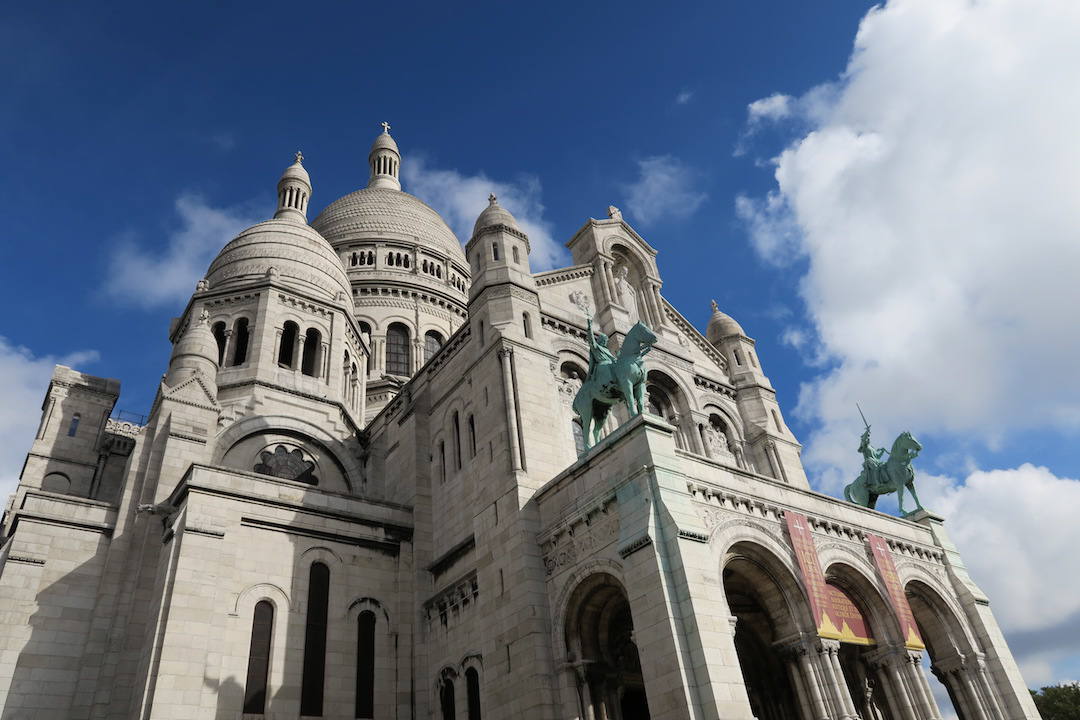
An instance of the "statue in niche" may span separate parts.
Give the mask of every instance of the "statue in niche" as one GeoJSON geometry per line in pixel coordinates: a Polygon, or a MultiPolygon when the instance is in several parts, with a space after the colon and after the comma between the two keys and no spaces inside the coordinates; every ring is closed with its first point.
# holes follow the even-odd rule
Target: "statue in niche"
{"type": "Polygon", "coordinates": [[[715,457],[718,456],[734,456],[727,437],[722,430],[711,424],[706,429],[705,433],[711,455],[715,457]]]}
{"type": "Polygon", "coordinates": [[[617,298],[620,305],[628,311],[632,323],[640,321],[641,317],[639,313],[637,301],[637,291],[629,279],[629,272],[628,267],[624,264],[620,264],[614,272],[617,298]]]}

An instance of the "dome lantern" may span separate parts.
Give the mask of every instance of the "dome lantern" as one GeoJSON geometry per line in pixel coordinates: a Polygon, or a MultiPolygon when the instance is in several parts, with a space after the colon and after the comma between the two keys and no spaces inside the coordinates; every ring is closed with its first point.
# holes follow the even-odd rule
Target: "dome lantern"
{"type": "Polygon", "coordinates": [[[731,317],[720,310],[718,305],[714,299],[710,304],[713,311],[708,324],[706,334],[708,340],[715,346],[719,346],[720,342],[724,339],[731,336],[736,336],[745,337],[745,334],[741,326],[731,317]]]}
{"type": "Polygon", "coordinates": [[[386,188],[400,191],[401,187],[399,177],[400,164],[401,156],[396,143],[389,133],[391,126],[385,120],[382,124],[383,131],[374,141],[368,158],[370,171],[368,188],[386,188]]]}
{"type": "Polygon", "coordinates": [[[288,220],[306,224],[307,220],[306,213],[312,189],[309,176],[302,163],[303,159],[302,153],[298,151],[295,155],[295,162],[285,170],[278,184],[278,204],[274,219],[288,220]]]}

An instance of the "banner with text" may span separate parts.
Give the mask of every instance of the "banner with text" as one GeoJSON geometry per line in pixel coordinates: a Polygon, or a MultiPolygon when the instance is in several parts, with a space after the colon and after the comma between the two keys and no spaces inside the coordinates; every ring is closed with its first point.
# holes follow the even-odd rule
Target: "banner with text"
{"type": "Polygon", "coordinates": [[[784,517],[806,589],[811,610],[819,636],[857,644],[870,645],[875,643],[869,629],[869,625],[860,611],[842,589],[827,583],[820,565],[814,542],[805,515],[785,510],[784,517]]]}
{"type": "Polygon", "coordinates": [[[891,604],[900,624],[902,634],[905,639],[905,644],[908,648],[921,650],[925,648],[904,591],[901,585],[886,541],[882,537],[871,534],[867,535],[876,566],[885,584],[891,604]]]}

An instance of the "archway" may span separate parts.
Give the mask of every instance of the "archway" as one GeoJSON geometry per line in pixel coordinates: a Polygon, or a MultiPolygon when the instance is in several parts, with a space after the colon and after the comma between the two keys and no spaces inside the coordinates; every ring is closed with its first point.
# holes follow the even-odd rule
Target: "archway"
{"type": "Polygon", "coordinates": [[[683,418],[688,416],[688,406],[681,390],[677,383],[668,375],[658,370],[650,370],[647,375],[646,394],[646,408],[648,412],[663,419],[675,427],[674,439],[676,447],[683,450],[692,450],[683,428],[683,418]]]}
{"type": "Polygon", "coordinates": [[[614,720],[649,720],[650,716],[628,598],[622,585],[611,575],[599,573],[583,581],[572,595],[567,612],[566,631],[566,645],[578,671],[578,700],[584,716],[614,720]]]}
{"type": "Polygon", "coordinates": [[[788,577],[781,581],[775,568],[770,568],[764,557],[768,553],[750,543],[737,543],[729,552],[723,571],[723,585],[730,612],[735,619],[735,648],[751,708],[757,720],[787,720],[800,718],[799,701],[791,682],[787,664],[776,647],[781,638],[798,637],[800,632],[794,609],[789,603],[783,585],[798,591],[794,578],[788,577]]]}

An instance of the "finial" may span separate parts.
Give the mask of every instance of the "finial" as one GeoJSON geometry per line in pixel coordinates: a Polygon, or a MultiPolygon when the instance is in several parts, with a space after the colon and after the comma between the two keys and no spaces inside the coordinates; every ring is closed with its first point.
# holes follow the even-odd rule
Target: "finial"
{"type": "Polygon", "coordinates": [[[619,208],[611,204],[608,208],[608,218],[616,220],[622,220],[622,214],[619,208]]]}
{"type": "Polygon", "coordinates": [[[295,154],[295,162],[302,165],[304,157],[303,158],[302,152],[298,150],[295,154]]]}
{"type": "Polygon", "coordinates": [[[384,121],[381,124],[384,134],[389,134],[390,128],[391,130],[391,126],[388,122],[384,121]]]}
{"type": "Polygon", "coordinates": [[[718,303],[714,300],[712,300],[711,303],[711,307],[714,312],[718,311],[719,309],[718,303]]]}
{"type": "Polygon", "coordinates": [[[490,193],[488,197],[489,203],[489,205],[494,205],[498,204],[496,195],[494,193],[490,193]]]}

